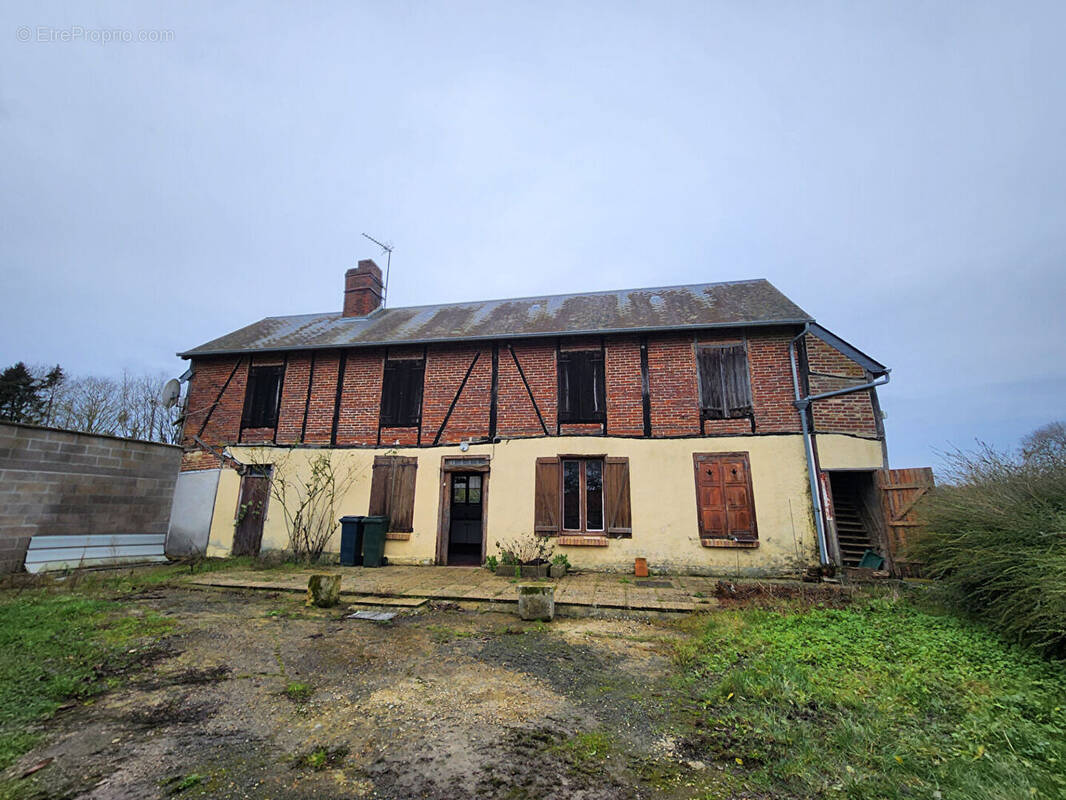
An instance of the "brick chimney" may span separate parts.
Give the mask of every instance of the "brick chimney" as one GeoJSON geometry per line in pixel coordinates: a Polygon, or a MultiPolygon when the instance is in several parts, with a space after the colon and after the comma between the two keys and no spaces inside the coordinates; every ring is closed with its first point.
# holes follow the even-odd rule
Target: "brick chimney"
{"type": "Polygon", "coordinates": [[[381,270],[372,259],[365,259],[358,262],[357,268],[349,269],[345,276],[345,290],[343,312],[343,317],[359,317],[366,316],[381,307],[383,287],[381,270]]]}

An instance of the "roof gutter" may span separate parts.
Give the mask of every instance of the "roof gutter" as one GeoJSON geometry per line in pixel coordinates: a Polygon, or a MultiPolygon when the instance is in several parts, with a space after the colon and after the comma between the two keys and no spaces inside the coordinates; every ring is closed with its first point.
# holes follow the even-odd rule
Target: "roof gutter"
{"type": "Polygon", "coordinates": [[[826,530],[817,476],[817,466],[812,439],[810,407],[811,403],[818,400],[874,389],[890,382],[890,370],[886,368],[881,379],[855,386],[805,397],[801,396],[798,374],[796,352],[796,343],[810,332],[811,323],[807,322],[800,333],[790,341],[789,351],[795,399],[794,404],[799,414],[804,441],[811,497],[821,564],[826,566],[830,563],[826,530]]]}

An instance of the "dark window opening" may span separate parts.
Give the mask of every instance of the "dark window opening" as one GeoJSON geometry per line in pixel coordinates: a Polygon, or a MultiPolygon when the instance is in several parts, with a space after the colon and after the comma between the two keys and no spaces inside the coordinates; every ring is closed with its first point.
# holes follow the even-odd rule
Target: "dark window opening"
{"type": "Polygon", "coordinates": [[[422,394],[423,390],[424,361],[412,359],[387,360],[384,369],[381,404],[380,423],[381,427],[413,427],[420,424],[422,394]]]}
{"type": "Polygon", "coordinates": [[[605,421],[605,384],[603,351],[599,350],[563,351],[558,355],[559,404],[559,421],[565,423],[592,423],[605,421]]]}
{"type": "Polygon", "coordinates": [[[603,531],[604,524],[603,461],[599,459],[566,459],[562,461],[563,473],[563,529],[570,531],[603,531]]]}
{"type": "Polygon", "coordinates": [[[701,412],[703,419],[727,419],[749,417],[753,412],[747,353],[745,345],[705,346],[698,350],[700,386],[701,412]]]}
{"type": "Polygon", "coordinates": [[[242,428],[273,428],[277,422],[283,371],[283,366],[262,366],[250,368],[242,420],[242,428]]]}

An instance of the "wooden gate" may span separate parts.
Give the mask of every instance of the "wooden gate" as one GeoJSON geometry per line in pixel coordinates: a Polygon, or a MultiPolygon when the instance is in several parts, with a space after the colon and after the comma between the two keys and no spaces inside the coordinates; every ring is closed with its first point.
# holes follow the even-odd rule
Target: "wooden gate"
{"type": "Polygon", "coordinates": [[[932,468],[883,470],[877,473],[877,485],[880,491],[882,509],[884,516],[889,565],[893,572],[901,577],[919,577],[921,564],[908,559],[907,546],[912,543],[920,523],[915,512],[916,504],[935,486],[932,468]]]}

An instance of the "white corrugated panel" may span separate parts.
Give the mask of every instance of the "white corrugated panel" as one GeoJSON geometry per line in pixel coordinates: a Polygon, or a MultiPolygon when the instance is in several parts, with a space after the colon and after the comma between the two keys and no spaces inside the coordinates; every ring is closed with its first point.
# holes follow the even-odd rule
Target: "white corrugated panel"
{"type": "Polygon", "coordinates": [[[163,562],[167,560],[164,554],[165,534],[107,534],[103,535],[42,535],[33,537],[26,552],[25,569],[31,573],[53,570],[73,569],[78,567],[128,563],[163,562]]]}

